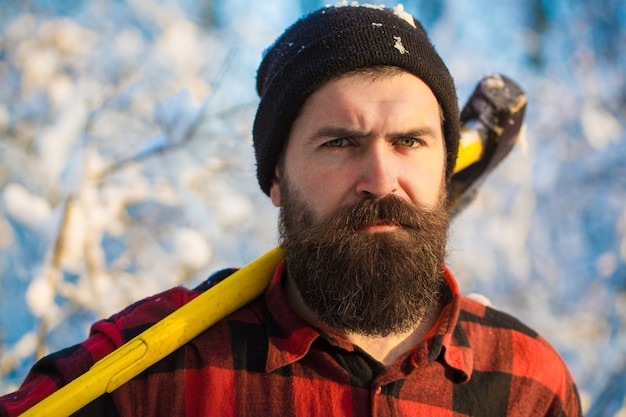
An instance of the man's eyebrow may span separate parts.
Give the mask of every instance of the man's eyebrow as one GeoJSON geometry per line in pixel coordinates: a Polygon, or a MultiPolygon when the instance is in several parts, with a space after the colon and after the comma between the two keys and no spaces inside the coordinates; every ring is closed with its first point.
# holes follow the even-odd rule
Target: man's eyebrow
{"type": "Polygon", "coordinates": [[[344,127],[332,126],[327,126],[321,128],[310,135],[309,140],[313,141],[326,139],[331,138],[362,138],[367,137],[370,133],[344,127]]]}
{"type": "Polygon", "coordinates": [[[408,130],[390,134],[389,137],[396,138],[419,137],[430,137],[434,139],[438,137],[436,130],[431,127],[427,126],[419,126],[421,127],[413,128],[408,130]]]}
{"type": "MultiPolygon", "coordinates": [[[[327,126],[319,129],[309,136],[309,140],[313,141],[331,138],[365,138],[371,135],[371,132],[367,132],[344,127],[332,126],[327,126]]],[[[387,135],[387,137],[394,138],[421,137],[426,137],[437,138],[437,133],[432,127],[426,126],[419,126],[405,131],[394,132],[387,135]]]]}

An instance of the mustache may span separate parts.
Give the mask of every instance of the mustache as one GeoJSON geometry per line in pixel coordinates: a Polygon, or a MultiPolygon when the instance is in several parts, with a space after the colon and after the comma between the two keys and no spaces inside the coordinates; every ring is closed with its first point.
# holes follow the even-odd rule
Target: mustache
{"type": "Polygon", "coordinates": [[[399,226],[406,229],[413,230],[417,230],[421,228],[424,223],[425,218],[437,216],[436,209],[431,209],[402,199],[394,195],[390,195],[379,198],[370,198],[359,201],[356,205],[342,208],[326,222],[326,227],[330,226],[336,231],[342,230],[348,232],[356,232],[360,229],[370,226],[380,224],[389,224],[399,226]]]}

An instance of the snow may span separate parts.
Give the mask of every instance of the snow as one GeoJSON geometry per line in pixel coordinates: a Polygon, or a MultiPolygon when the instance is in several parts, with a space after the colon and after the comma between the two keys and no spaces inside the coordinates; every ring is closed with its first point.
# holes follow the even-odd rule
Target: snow
{"type": "Polygon", "coordinates": [[[113,51],[122,59],[132,59],[133,56],[140,54],[143,49],[145,44],[140,32],[134,28],[127,28],[120,31],[113,39],[113,51]]]}
{"type": "Polygon", "coordinates": [[[399,54],[404,54],[409,53],[409,51],[405,49],[402,43],[401,37],[397,36],[393,36],[394,42],[394,48],[395,48],[401,53],[399,54]]]}
{"type": "Polygon", "coordinates": [[[173,239],[174,240],[175,252],[183,264],[194,271],[209,263],[211,256],[211,249],[209,243],[201,234],[194,230],[190,229],[179,229],[176,233],[173,239]]]}
{"type": "Polygon", "coordinates": [[[342,0],[344,1],[339,2],[334,5],[334,7],[363,7],[381,10],[387,7],[383,4],[361,3],[358,1],[352,1],[350,2],[346,0],[342,0]]]}
{"type": "MultiPolygon", "coordinates": [[[[132,302],[175,285],[195,285],[215,269],[247,263],[276,245],[276,210],[257,187],[250,132],[256,104],[254,77],[263,50],[296,18],[324,4],[320,1],[202,2],[187,0],[130,0],[115,2],[69,2],[32,0],[5,5],[0,16],[0,77],[0,329],[0,392],[6,392],[21,382],[39,351],[56,351],[83,339],[92,321],[114,313],[132,302]]],[[[583,1],[543,3],[544,9],[536,9],[533,2],[476,0],[471,2],[405,2],[395,13],[414,13],[423,23],[455,79],[461,105],[484,74],[503,73],[517,81],[530,93],[525,128],[513,153],[490,176],[475,201],[452,223],[449,263],[463,291],[516,316],[546,337],[560,352],[572,370],[588,408],[597,405],[605,384],[624,368],[626,353],[626,187],[623,56],[624,22],[614,10],[583,1]]],[[[614,410],[626,410],[623,397],[615,399],[614,410]]]]}
{"type": "Polygon", "coordinates": [[[405,10],[403,4],[399,4],[395,6],[392,9],[395,15],[404,20],[408,23],[416,29],[416,25],[413,16],[405,10]]]}
{"type": "Polygon", "coordinates": [[[0,131],[5,131],[7,128],[9,124],[10,118],[10,114],[6,104],[2,103],[0,103],[0,131]]]}
{"type": "Polygon", "coordinates": [[[49,280],[45,277],[41,276],[34,279],[29,286],[25,295],[25,299],[32,313],[39,317],[45,316],[47,314],[55,307],[54,300],[56,291],[49,280]]]}
{"type": "Polygon", "coordinates": [[[4,218],[0,216],[0,250],[5,249],[11,246],[14,242],[15,236],[12,228],[8,221],[4,218]]]}
{"type": "Polygon", "coordinates": [[[14,220],[34,230],[39,230],[40,226],[48,219],[51,214],[51,207],[48,201],[40,195],[33,194],[22,185],[17,183],[10,183],[5,185],[2,195],[4,208],[5,212],[14,220]]]}
{"type": "Polygon", "coordinates": [[[586,102],[582,109],[581,119],[583,131],[589,143],[594,149],[603,150],[607,148],[613,143],[619,142],[623,138],[624,134],[623,127],[612,114],[603,107],[601,103],[593,102],[586,102]]]}
{"type": "Polygon", "coordinates": [[[193,99],[192,92],[188,89],[184,89],[174,95],[166,100],[158,103],[154,111],[154,118],[156,123],[167,136],[166,141],[169,143],[179,143],[185,140],[185,135],[194,131],[195,126],[198,122],[202,115],[203,108],[193,99]]]}
{"type": "MultiPolygon", "coordinates": [[[[12,347],[10,351],[3,351],[3,354],[0,358],[0,372],[3,374],[7,374],[13,369],[22,361],[32,356],[36,350],[38,343],[36,332],[28,332],[21,337],[12,347]]],[[[7,391],[16,389],[18,385],[16,384],[10,384],[7,391]]]]}
{"type": "MultiPolygon", "coordinates": [[[[36,140],[38,145],[38,151],[40,154],[40,166],[42,173],[46,178],[53,179],[59,178],[62,173],[68,158],[84,130],[87,121],[88,113],[86,106],[79,98],[64,107],[61,113],[53,124],[42,129],[36,140]]],[[[70,177],[70,181],[74,179],[70,177]]]]}

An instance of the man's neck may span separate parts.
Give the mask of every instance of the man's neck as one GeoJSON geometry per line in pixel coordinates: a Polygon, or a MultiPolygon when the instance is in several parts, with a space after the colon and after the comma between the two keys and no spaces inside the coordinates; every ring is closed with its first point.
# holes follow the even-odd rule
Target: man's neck
{"type": "Polygon", "coordinates": [[[294,282],[287,276],[284,286],[287,301],[292,309],[303,319],[312,325],[326,332],[338,335],[342,337],[360,348],[382,364],[388,366],[392,364],[424,339],[436,323],[442,308],[440,304],[428,311],[422,320],[412,329],[404,333],[396,333],[385,336],[366,336],[359,334],[342,331],[329,327],[319,320],[315,313],[306,306],[294,282]]]}

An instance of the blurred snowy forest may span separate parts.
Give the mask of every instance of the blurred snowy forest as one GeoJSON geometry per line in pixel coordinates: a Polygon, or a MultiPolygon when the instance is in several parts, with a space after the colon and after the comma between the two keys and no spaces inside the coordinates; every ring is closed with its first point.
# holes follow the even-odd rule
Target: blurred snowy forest
{"type": "MultiPolygon", "coordinates": [[[[15,388],[38,357],[83,340],[92,321],[109,315],[138,299],[179,284],[193,286],[219,267],[243,265],[276,245],[276,212],[256,184],[250,129],[257,99],[254,91],[255,71],[263,51],[293,20],[327,2],[308,0],[166,0],[22,1],[0,0],[0,394],[15,388]]],[[[624,0],[511,0],[503,3],[484,0],[406,0],[403,7],[423,22],[456,80],[461,104],[465,101],[482,75],[500,71],[518,81],[529,93],[525,140],[489,179],[476,200],[453,224],[449,262],[464,292],[483,293],[498,308],[514,314],[549,339],[565,358],[577,380],[588,416],[625,416],[626,368],[626,62],[626,6],[624,0]]]]}

